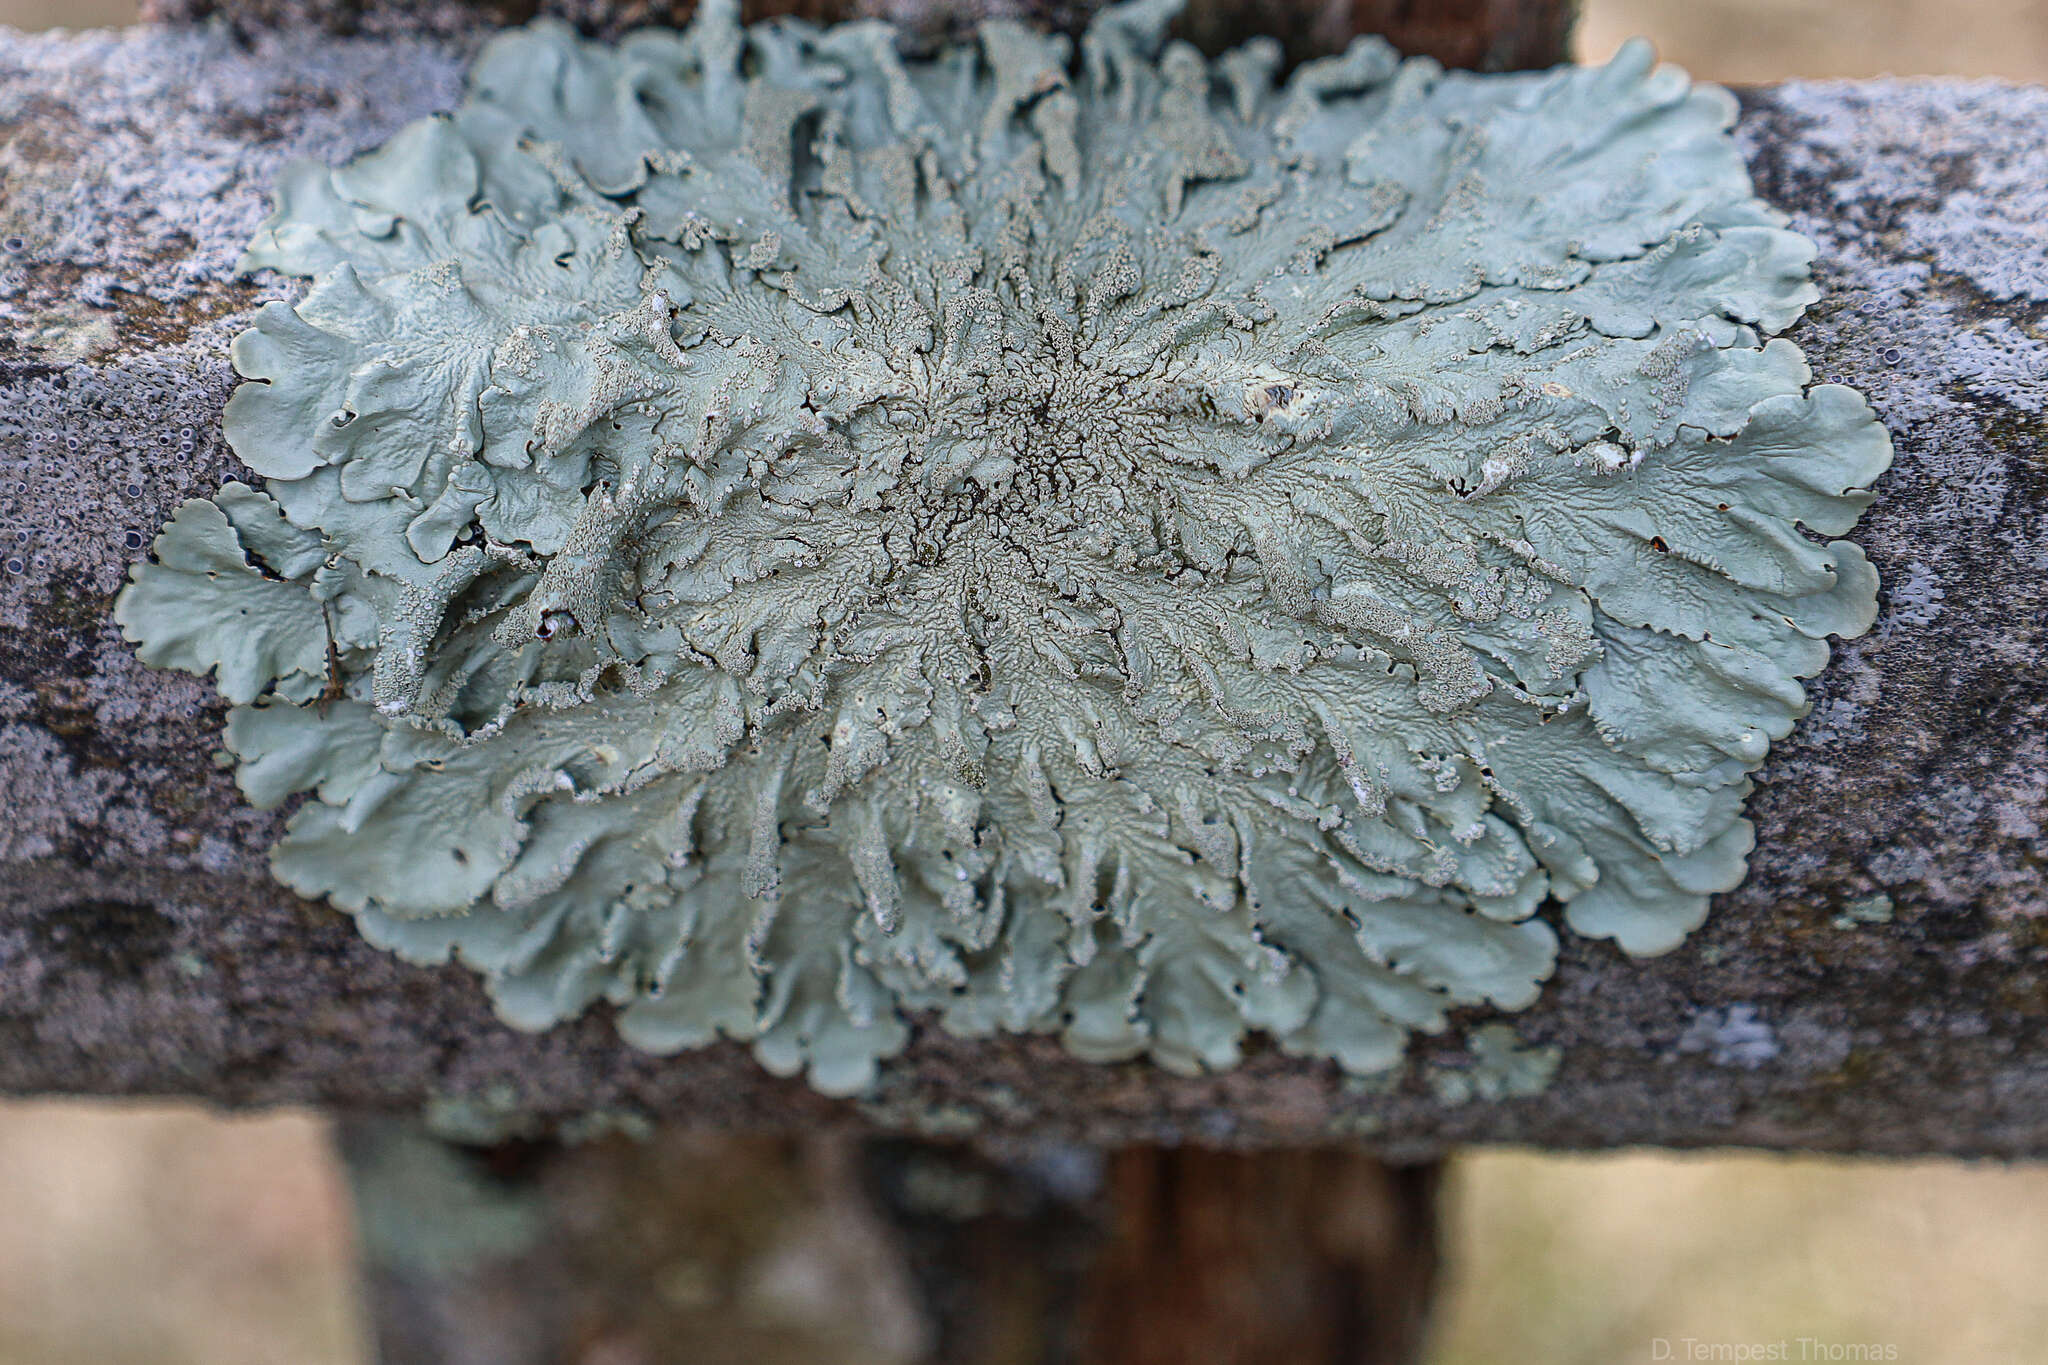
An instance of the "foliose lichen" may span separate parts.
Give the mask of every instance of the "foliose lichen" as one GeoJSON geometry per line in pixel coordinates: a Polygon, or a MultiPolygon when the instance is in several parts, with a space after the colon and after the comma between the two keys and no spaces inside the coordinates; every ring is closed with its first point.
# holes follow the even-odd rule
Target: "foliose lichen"
{"type": "Polygon", "coordinates": [[[1543,1094],[1554,1079],[1562,1058],[1562,1049],[1554,1045],[1540,1046],[1525,1044],[1511,1027],[1496,1022],[1475,1027],[1466,1041],[1470,1064],[1460,1070],[1434,1066],[1427,1071],[1424,1079],[1439,1102],[1449,1105],[1467,1104],[1475,1099],[1491,1102],[1543,1094]]]}
{"type": "Polygon", "coordinates": [[[505,34],[484,50],[462,106],[343,168],[295,165],[244,264],[313,278],[300,304],[270,303],[239,341],[226,435],[261,482],[181,507],[116,612],[147,662],[215,675],[243,790],[260,807],[308,793],[272,856],[284,883],[350,911],[371,940],[421,962],[457,954],[484,974],[505,1018],[538,1029],[608,999],[629,1042],[660,1052],[747,1038],[764,1064],[842,1093],[863,1088],[921,1010],[957,1034],[1053,1030],[1082,1058],[1152,1057],[1177,1071],[1231,1066],[1249,1031],[1369,1074],[1461,1005],[1528,1006],[1554,963],[1553,918],[1640,955],[1671,949],[1745,873],[1748,775],[1806,707],[1800,682],[1873,618],[1875,575],[1846,533],[1890,447],[1860,396],[1810,380],[1784,329],[1812,299],[1809,244],[1755,198],[1729,134],[1734,102],[1627,47],[1607,68],[1480,78],[1364,41],[1278,81],[1278,48],[1257,40],[1212,62],[1164,36],[1172,5],[1144,0],[1102,13],[1078,44],[990,22],[975,45],[908,62],[882,24],[739,26],[730,1],[703,5],[693,27],[596,47],[548,23],[505,34]]]}

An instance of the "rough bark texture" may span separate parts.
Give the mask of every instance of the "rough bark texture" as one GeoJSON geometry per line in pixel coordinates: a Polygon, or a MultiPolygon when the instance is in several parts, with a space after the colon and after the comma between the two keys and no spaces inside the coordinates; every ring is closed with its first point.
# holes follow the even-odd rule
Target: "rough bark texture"
{"type": "Polygon", "coordinates": [[[674,1130],[567,1145],[528,1142],[471,1148],[438,1141],[409,1121],[359,1120],[343,1125],[339,1140],[356,1195],[364,1285],[380,1360],[407,1365],[641,1365],[686,1358],[693,1365],[912,1365],[1274,1365],[1400,1365],[1416,1358],[1436,1262],[1432,1203],[1437,1167],[1390,1168],[1369,1157],[1337,1151],[1244,1154],[1135,1147],[1107,1158],[1085,1147],[1018,1144],[999,1156],[929,1142],[720,1136],[674,1130]]]}
{"type": "MultiPolygon", "coordinates": [[[[1339,49],[1355,34],[1380,33],[1405,53],[1432,56],[1450,66],[1497,70],[1545,67],[1564,60],[1578,0],[1189,0],[1178,31],[1212,53],[1259,32],[1278,37],[1293,61],[1339,49]]],[[[319,30],[340,34],[473,36],[479,25],[522,21],[539,13],[563,18],[591,35],[614,36],[645,24],[681,24],[695,11],[694,0],[352,0],[142,0],[146,19],[186,23],[216,16],[245,40],[268,31],[319,30]]],[[[916,46],[968,35],[985,18],[1011,18],[1075,32],[1105,0],[744,0],[749,20],[787,14],[822,22],[871,17],[894,21],[916,46]]]]}
{"type": "Polygon", "coordinates": [[[1560,1059],[1547,1092],[1506,1097],[1453,1035],[1421,1045],[1396,1084],[1369,1087],[1266,1050],[1229,1075],[1183,1080],[1146,1065],[1088,1066],[1044,1039],[958,1040],[926,1027],[866,1100],[839,1104],[762,1073],[736,1045],[662,1061],[621,1047],[601,1012],[539,1037],[503,1028],[464,969],[412,969],[363,945],[342,915],[283,895],[263,870],[277,820],[248,810],[212,759],[220,713],[209,686],[140,668],[107,619],[122,573],[174,505],[234,471],[216,422],[232,383],[226,345],[256,304],[296,285],[235,279],[230,266],[286,156],[344,157],[456,97],[462,42],[268,34],[247,46],[223,30],[146,29],[115,35],[0,39],[0,847],[0,1091],[199,1095],[234,1105],[305,1101],[360,1110],[461,1112],[507,1130],[622,1114],[783,1131],[863,1126],[930,1134],[1259,1145],[1353,1140],[1413,1158],[1465,1142],[1735,1144],[1892,1152],[2048,1153],[2048,671],[2041,667],[2048,611],[2048,342],[2041,319],[2048,304],[2048,93],[1987,83],[1793,84],[1749,95],[1740,134],[1764,190],[1819,242],[1825,300],[1794,332],[1820,378],[1863,388],[1897,437],[1897,462],[1857,535],[1886,576],[1881,620],[1816,682],[1814,714],[1771,757],[1751,806],[1760,837],[1751,875],[1680,952],[1646,963],[1573,939],[1540,1005],[1510,1022],[1560,1059]]]}

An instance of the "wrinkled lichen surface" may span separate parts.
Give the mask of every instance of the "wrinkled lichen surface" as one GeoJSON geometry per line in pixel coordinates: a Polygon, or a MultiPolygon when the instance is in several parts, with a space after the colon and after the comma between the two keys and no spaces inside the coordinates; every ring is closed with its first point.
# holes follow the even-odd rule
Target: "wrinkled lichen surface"
{"type": "Polygon", "coordinates": [[[540,1028],[609,997],[631,1042],[660,1051],[747,1037],[767,1065],[850,1091],[905,1040],[901,1010],[932,1010],[953,1032],[1056,1031],[1078,1055],[1227,1067],[1249,1028],[1366,1073],[1459,1005],[1527,1006],[1556,956],[1552,918],[1641,954],[1669,949],[1745,871],[1747,775],[1806,707],[1799,681],[1873,618],[1875,576],[1845,533],[1890,447],[1860,397],[1809,379],[1781,330],[1811,301],[1810,246],[1753,197],[1728,131],[1733,103],[1628,49],[1610,67],[1519,78],[1448,75],[1370,40],[1275,83],[1276,54],[1256,43],[1211,63],[1161,37],[1169,10],[1144,3],[1106,12],[1079,45],[991,23],[977,46],[906,64],[881,25],[740,27],[717,5],[687,34],[644,33],[611,50],[542,25],[486,48],[463,106],[341,170],[300,163],[245,262],[315,279],[302,303],[268,305],[238,344],[227,436],[264,483],[182,506],[117,612],[147,662],[215,675],[244,792],[261,806],[311,791],[272,857],[284,882],[350,910],[371,939],[422,961],[457,953],[484,972],[506,1018],[540,1028]]]}

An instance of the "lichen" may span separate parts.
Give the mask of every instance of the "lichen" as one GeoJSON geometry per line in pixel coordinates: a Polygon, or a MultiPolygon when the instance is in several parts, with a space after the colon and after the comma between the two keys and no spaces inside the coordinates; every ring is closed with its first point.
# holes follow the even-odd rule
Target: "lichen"
{"type": "Polygon", "coordinates": [[[1754,1004],[1738,1003],[1722,1009],[1708,1008],[1697,1013],[1677,1040],[1676,1049],[1680,1054],[1707,1053],[1715,1066],[1736,1066],[1753,1070],[1778,1057],[1782,1049],[1776,1031],[1768,1021],[1762,1018],[1754,1004]]]}
{"type": "Polygon", "coordinates": [[[1550,1087],[1562,1059],[1562,1049],[1554,1045],[1538,1046],[1525,1044],[1510,1025],[1495,1023],[1476,1027],[1466,1042],[1471,1064],[1461,1069],[1433,1067],[1425,1074],[1427,1083],[1439,1102],[1450,1105],[1469,1103],[1476,1099],[1488,1102],[1539,1095],[1550,1087]]]}
{"type": "Polygon", "coordinates": [[[350,911],[370,939],[421,962],[461,955],[514,1024],[538,1029],[610,999],[628,1041],[659,1052],[748,1038],[764,1065],[840,1093],[864,1088],[922,1010],[958,1034],[1055,1030],[1079,1057],[1229,1067],[1249,1031],[1372,1074],[1459,1006],[1531,1004],[1556,955],[1551,917],[1638,954],[1671,949],[1745,873],[1747,776],[1806,707],[1800,680],[1873,619],[1875,575],[1846,533],[1890,444],[1856,393],[1818,385],[1779,331],[1812,300],[1809,246],[1754,197],[1728,132],[1734,103],[1627,47],[1607,68],[1504,78],[1447,73],[1367,39],[1276,84],[1277,49],[1257,41],[1212,63],[1163,36],[1170,6],[1145,0],[1100,15],[1079,46],[1001,22],[929,61],[901,60],[886,25],[738,27],[732,4],[706,3],[688,33],[640,32],[614,50],[540,23],[489,45],[454,116],[420,122],[348,167],[293,166],[244,264],[314,279],[300,304],[269,304],[239,341],[226,436],[262,481],[180,509],[116,611],[145,660],[217,677],[244,793],[266,808],[308,792],[271,859],[284,883],[350,911]]]}
{"type": "Polygon", "coordinates": [[[1892,922],[1895,910],[1894,900],[1886,893],[1879,892],[1873,895],[1848,900],[1831,922],[1834,928],[1848,930],[1862,926],[1888,924],[1892,922]]]}

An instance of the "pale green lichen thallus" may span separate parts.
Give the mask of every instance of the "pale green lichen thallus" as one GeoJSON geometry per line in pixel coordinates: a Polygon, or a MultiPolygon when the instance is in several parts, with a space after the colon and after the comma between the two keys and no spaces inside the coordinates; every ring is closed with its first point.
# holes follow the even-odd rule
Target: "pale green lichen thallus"
{"type": "Polygon", "coordinates": [[[956,1034],[1049,1030],[1082,1058],[1227,1068],[1255,1029],[1287,1051],[1376,1072],[1456,1006],[1527,1007],[1554,965],[1556,922],[1643,955],[1672,948],[1745,873],[1747,776],[1806,707],[1800,682],[1873,618],[1875,574],[1846,542],[1890,445],[1859,395],[1811,379],[1783,330],[1813,298],[1809,244],[1754,197],[1730,133],[1734,102],[1627,47],[1608,67],[1500,77],[1449,73],[1369,39],[1278,81],[1278,46],[1258,40],[1213,62],[1163,35],[1171,7],[1149,0],[1102,13],[1078,44],[999,22],[928,62],[902,59],[886,25],[739,27],[731,3],[706,3],[693,27],[600,46],[542,22],[487,47],[462,105],[342,168],[294,165],[245,263],[313,280],[300,304],[269,304],[237,343],[227,437],[261,483],[183,505],[117,608],[146,661],[217,676],[243,791],[262,807],[308,792],[272,856],[279,879],[353,913],[368,938],[420,962],[457,954],[482,973],[507,1020],[538,1029],[610,999],[630,1043],[665,1052],[728,1036],[835,1093],[862,1088],[922,1011],[956,1034]]]}

